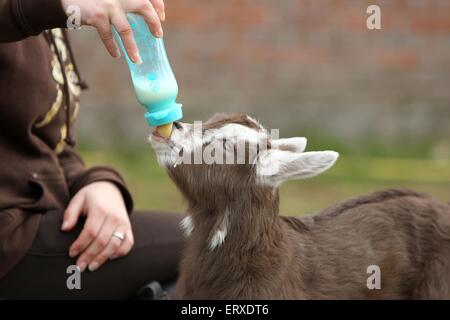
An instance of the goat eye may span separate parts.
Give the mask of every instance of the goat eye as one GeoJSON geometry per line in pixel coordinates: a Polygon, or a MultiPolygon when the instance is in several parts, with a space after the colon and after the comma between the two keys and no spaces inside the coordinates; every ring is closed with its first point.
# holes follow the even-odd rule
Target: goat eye
{"type": "Polygon", "coordinates": [[[176,121],[172,123],[174,124],[172,125],[174,125],[176,129],[181,129],[182,128],[180,123],[176,121]]]}

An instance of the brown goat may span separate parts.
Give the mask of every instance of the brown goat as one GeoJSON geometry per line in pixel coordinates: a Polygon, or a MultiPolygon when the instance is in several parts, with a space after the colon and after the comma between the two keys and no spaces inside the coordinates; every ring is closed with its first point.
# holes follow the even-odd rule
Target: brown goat
{"type": "Polygon", "coordinates": [[[188,235],[175,295],[179,299],[409,299],[450,298],[450,205],[436,201],[423,194],[405,190],[387,190],[344,202],[314,215],[297,218],[279,216],[279,200],[278,185],[288,179],[311,177],[320,173],[332,166],[338,156],[334,151],[303,152],[307,140],[302,138],[280,139],[266,139],[265,147],[260,147],[262,126],[246,115],[218,116],[211,118],[199,132],[190,124],[176,123],[170,140],[153,133],[151,141],[159,160],[188,202],[187,216],[182,223],[188,235]],[[217,159],[224,158],[217,147],[223,147],[226,153],[232,152],[235,162],[238,143],[245,139],[245,163],[224,164],[219,162],[191,164],[198,150],[217,159]]]}

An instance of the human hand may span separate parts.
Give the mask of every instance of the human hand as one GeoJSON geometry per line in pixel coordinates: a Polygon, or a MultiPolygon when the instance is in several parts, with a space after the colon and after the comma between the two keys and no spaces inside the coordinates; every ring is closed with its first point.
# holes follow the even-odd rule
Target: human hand
{"type": "Polygon", "coordinates": [[[119,190],[112,182],[93,182],[79,190],[71,200],[64,214],[64,221],[62,225],[62,231],[70,231],[76,224],[81,215],[86,215],[86,220],[82,231],[69,250],[69,255],[72,257],[79,256],[76,263],[82,272],[88,267],[90,271],[95,271],[109,259],[112,259],[127,255],[133,246],[134,242],[131,226],[122,195],[119,190]],[[126,236],[122,240],[112,234],[118,231],[126,236]]]}
{"type": "Polygon", "coordinates": [[[152,33],[157,37],[162,37],[163,33],[161,25],[161,21],[165,21],[165,10],[163,0],[65,0],[61,0],[63,8],[66,13],[68,7],[74,5],[80,7],[81,17],[81,24],[95,27],[104,45],[112,57],[120,57],[120,51],[115,44],[112,29],[113,25],[119,34],[129,58],[135,63],[139,63],[142,61],[139,55],[130,24],[127,19],[126,14],[128,12],[136,13],[141,15],[147,23],[152,33]]]}

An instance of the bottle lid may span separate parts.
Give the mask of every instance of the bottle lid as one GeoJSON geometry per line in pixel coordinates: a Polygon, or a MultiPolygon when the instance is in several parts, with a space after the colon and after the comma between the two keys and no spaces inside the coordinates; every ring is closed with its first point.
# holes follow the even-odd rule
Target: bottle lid
{"type": "MultiPolygon", "coordinates": [[[[182,109],[182,105],[175,102],[170,105],[164,106],[164,109],[160,110],[150,111],[145,113],[145,118],[150,126],[159,126],[173,122],[179,120],[183,117],[182,109]]],[[[152,110],[147,105],[146,108],[152,110]]]]}

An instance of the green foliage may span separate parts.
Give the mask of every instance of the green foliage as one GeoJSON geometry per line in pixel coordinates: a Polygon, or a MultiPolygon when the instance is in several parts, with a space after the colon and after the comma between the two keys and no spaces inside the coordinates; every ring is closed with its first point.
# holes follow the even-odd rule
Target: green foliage
{"type": "MultiPolygon", "coordinates": [[[[281,213],[287,215],[298,215],[312,212],[346,199],[385,188],[409,188],[428,193],[445,201],[450,201],[450,160],[435,161],[422,158],[389,157],[346,155],[345,149],[332,143],[330,149],[345,150],[335,166],[321,176],[306,180],[286,182],[281,188],[281,213]]],[[[150,147],[140,150],[129,150],[122,148],[117,148],[113,150],[102,150],[84,149],[80,150],[88,166],[101,164],[113,166],[121,172],[126,180],[134,196],[136,209],[145,209],[175,211],[183,212],[185,205],[179,193],[164,171],[158,165],[154,154],[150,147]]],[[[321,150],[326,143],[320,143],[321,150]]],[[[314,146],[308,148],[314,150],[314,146]]]]}

